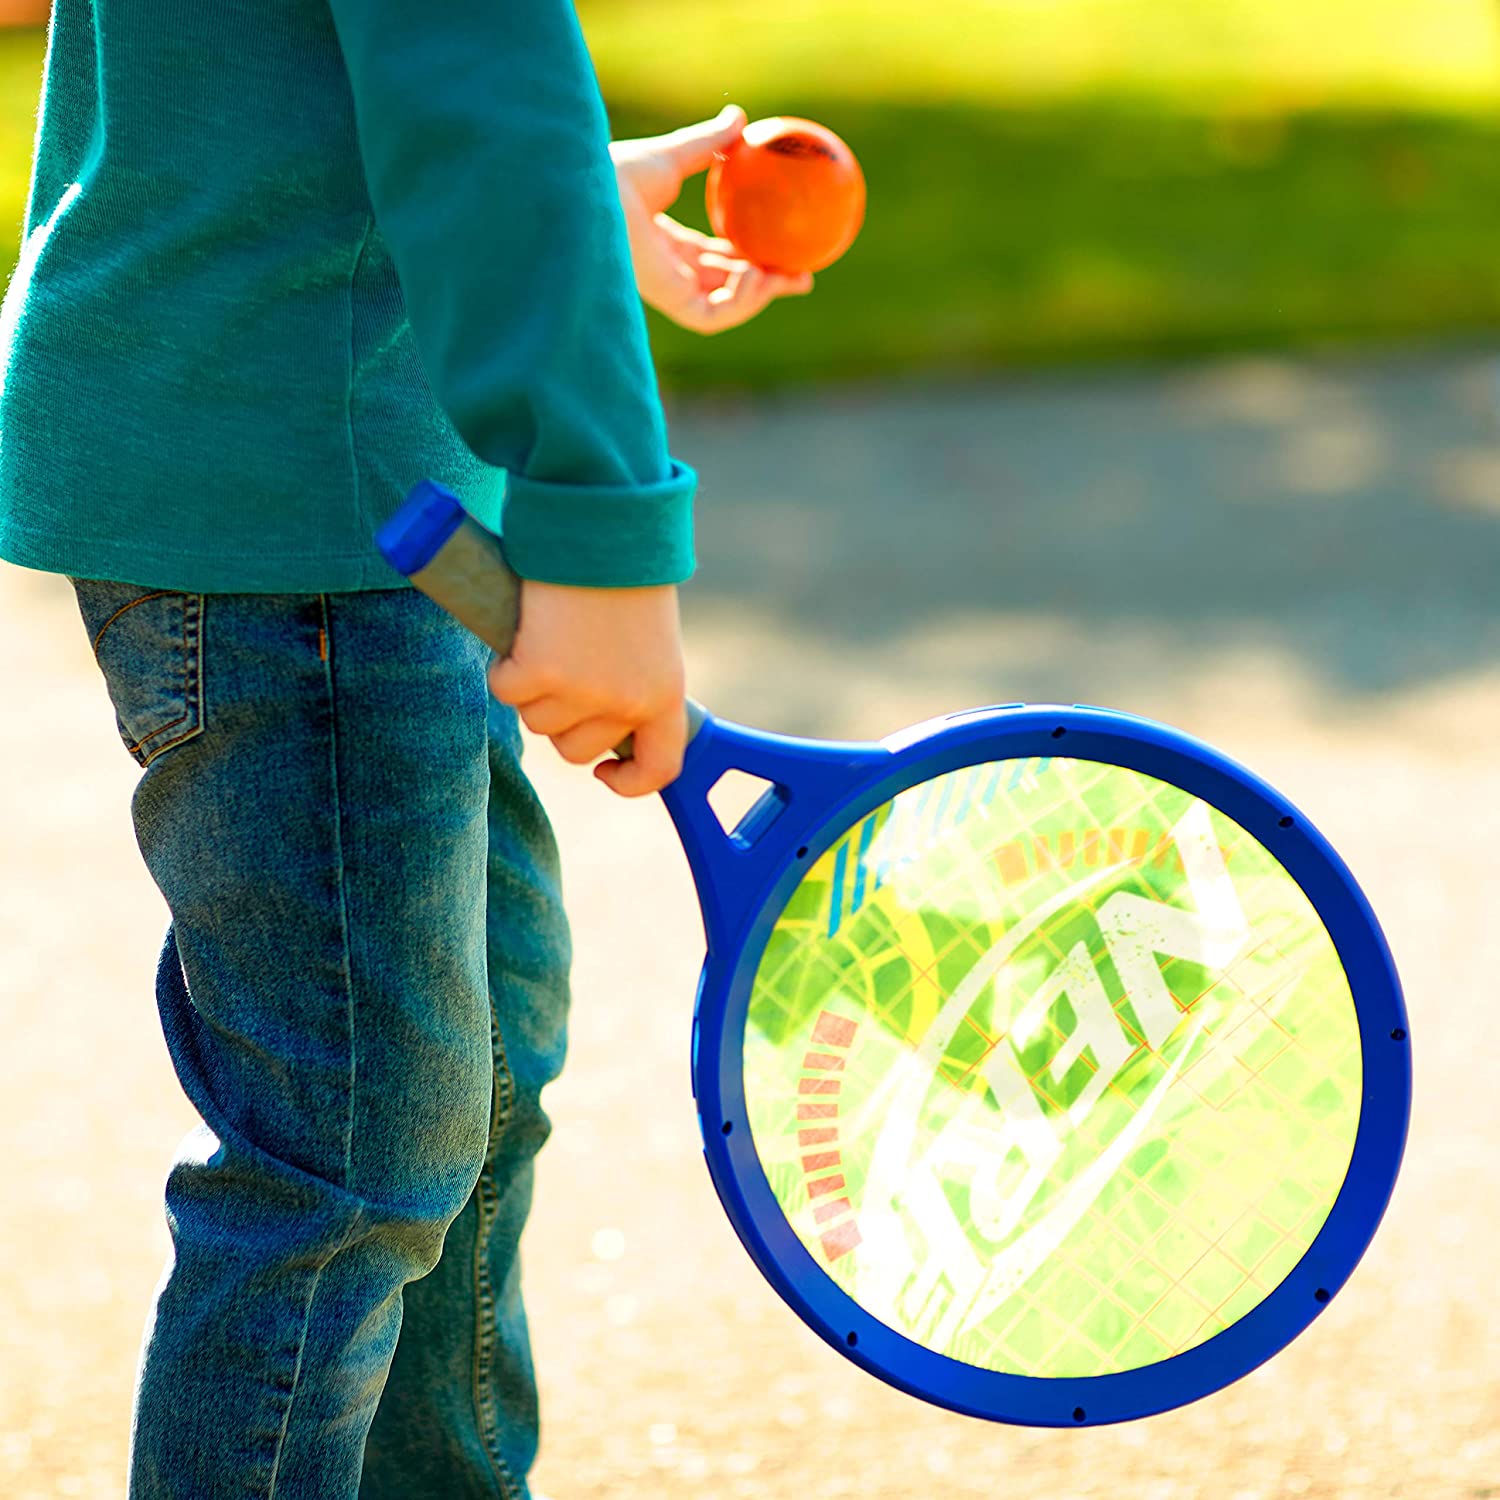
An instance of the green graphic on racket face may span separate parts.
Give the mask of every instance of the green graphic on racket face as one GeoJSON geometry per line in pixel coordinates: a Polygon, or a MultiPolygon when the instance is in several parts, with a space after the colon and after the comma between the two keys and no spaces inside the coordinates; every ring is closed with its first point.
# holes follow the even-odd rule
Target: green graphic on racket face
{"type": "Polygon", "coordinates": [[[984,763],[911,788],[860,821],[809,869],[769,936],[748,1005],[743,1064],[749,1122],[757,1154],[782,1213],[817,1263],[872,1316],[930,1350],[983,1369],[1035,1377],[1082,1377],[1134,1370],[1195,1347],[1247,1314],[1274,1290],[1316,1239],[1346,1177],[1359,1121],[1362,1063],[1354,1001],[1332,940],[1300,887],[1265,848],[1233,820],[1179,788],[1144,774],[1095,762],[1060,759],[984,763]]]}

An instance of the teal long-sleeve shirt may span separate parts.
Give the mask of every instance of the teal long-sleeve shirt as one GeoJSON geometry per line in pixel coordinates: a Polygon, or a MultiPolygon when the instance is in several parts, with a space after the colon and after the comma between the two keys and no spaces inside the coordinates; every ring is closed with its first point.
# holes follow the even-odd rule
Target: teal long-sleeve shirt
{"type": "Polygon", "coordinates": [[[694,472],[671,458],[612,165],[604,104],[570,0],[55,0],[21,258],[0,311],[0,557],[47,571],[199,591],[345,591],[402,584],[373,546],[372,533],[420,478],[438,479],[504,532],[511,560],[523,577],[592,587],[678,583],[691,573],[694,472]]]}

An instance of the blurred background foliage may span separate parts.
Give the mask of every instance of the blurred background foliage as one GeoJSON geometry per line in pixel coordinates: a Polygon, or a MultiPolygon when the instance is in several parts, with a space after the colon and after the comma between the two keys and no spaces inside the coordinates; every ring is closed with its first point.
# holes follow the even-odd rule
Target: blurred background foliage
{"type": "MultiPolygon", "coordinates": [[[[890,373],[972,372],[1041,364],[1491,335],[1500,324],[1500,9],[1490,0],[942,0],[713,0],[579,0],[616,136],[657,133],[739,102],[751,115],[798,114],[821,120],[845,137],[863,161],[871,192],[866,231],[845,260],[820,275],[818,291],[725,336],[704,340],[651,315],[652,342],[668,389],[753,388],[890,373]]],[[[0,262],[7,274],[17,254],[44,46],[40,29],[0,32],[0,262]]],[[[675,213],[704,229],[701,180],[690,184],[675,213]]]]}

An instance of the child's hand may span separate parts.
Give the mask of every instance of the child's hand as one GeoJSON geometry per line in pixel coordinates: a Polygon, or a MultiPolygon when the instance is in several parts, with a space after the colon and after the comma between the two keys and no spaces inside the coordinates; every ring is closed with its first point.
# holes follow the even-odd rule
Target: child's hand
{"type": "Polygon", "coordinates": [[[806,294],[813,286],[811,274],[785,275],[765,270],[737,256],[731,242],[702,234],[675,221],[664,212],[678,197],[685,179],[710,167],[715,152],[724,150],[740,137],[746,123],[744,110],[731,105],[715,120],[689,126],[662,136],[614,142],[611,147],[639,293],[645,302],[681,326],[708,335],[745,323],[778,296],[806,294]]]}
{"type": "Polygon", "coordinates": [[[516,707],[529,730],[549,737],[565,760],[582,765],[608,753],[628,735],[635,737],[630,760],[606,760],[593,773],[620,796],[638,796],[659,790],[679,774],[686,740],[685,686],[676,588],[671,586],[628,589],[582,588],[526,580],[522,582],[520,624],[510,655],[491,664],[488,683],[496,699],[516,707]]]}

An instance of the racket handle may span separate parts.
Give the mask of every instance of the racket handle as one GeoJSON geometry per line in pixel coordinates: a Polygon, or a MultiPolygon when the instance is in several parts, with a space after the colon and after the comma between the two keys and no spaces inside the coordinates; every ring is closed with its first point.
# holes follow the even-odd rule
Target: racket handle
{"type": "MultiPolygon", "coordinates": [[[[451,491],[429,479],[414,487],[403,504],[376,534],[376,544],[386,561],[502,657],[509,654],[519,626],[521,581],[507,562],[501,538],[474,519],[451,491]]],[[[707,718],[702,707],[690,699],[686,702],[689,743],[707,718]]],[[[615,749],[615,754],[628,759],[633,745],[629,735],[615,749]]]]}

